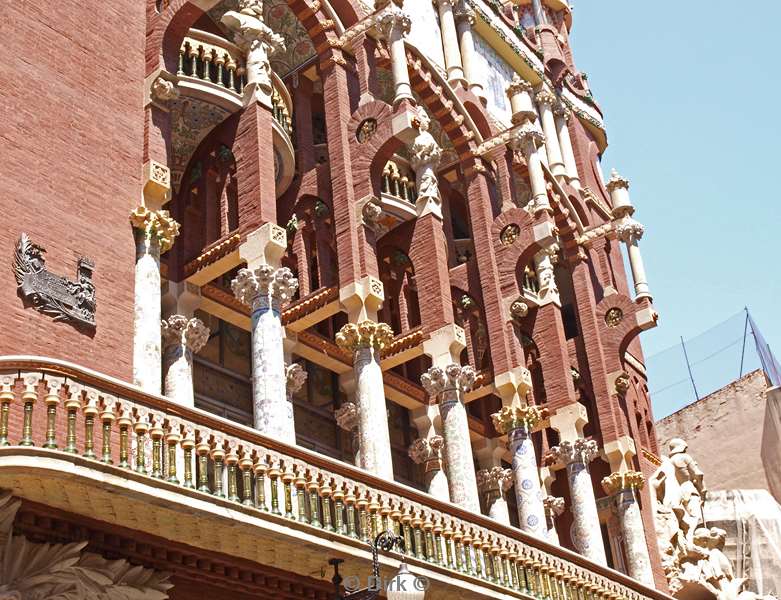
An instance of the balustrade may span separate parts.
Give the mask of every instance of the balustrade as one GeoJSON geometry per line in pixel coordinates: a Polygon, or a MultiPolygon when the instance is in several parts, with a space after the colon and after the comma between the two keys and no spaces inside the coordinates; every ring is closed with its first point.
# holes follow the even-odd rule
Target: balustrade
{"type": "Polygon", "coordinates": [[[658,600],[664,596],[621,575],[590,563],[581,557],[407,487],[372,476],[344,463],[266,438],[252,430],[198,410],[180,406],[67,363],[48,363],[39,359],[0,359],[0,455],[29,452],[31,444],[62,459],[94,461],[102,470],[113,469],[188,489],[188,494],[201,494],[242,505],[261,518],[265,512],[348,540],[372,540],[380,531],[389,530],[404,537],[409,562],[424,561],[434,570],[457,573],[458,577],[487,582],[506,591],[546,600],[609,600],[651,598],[658,600]]]}
{"type": "Polygon", "coordinates": [[[411,168],[399,159],[387,162],[383,170],[381,182],[381,192],[400,200],[414,204],[417,198],[417,194],[415,182],[415,175],[411,168]]]}

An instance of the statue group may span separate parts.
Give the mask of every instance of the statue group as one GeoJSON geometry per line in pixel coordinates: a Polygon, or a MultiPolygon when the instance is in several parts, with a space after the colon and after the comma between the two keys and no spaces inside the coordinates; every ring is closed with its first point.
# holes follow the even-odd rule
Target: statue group
{"type": "MultiPolygon", "coordinates": [[[[707,490],[704,481],[704,475],[694,459],[687,453],[688,447],[684,440],[676,438],[668,441],[668,456],[664,456],[660,465],[650,480],[650,488],[654,505],[655,527],[664,570],[672,594],[678,598],[697,600],[715,598],[719,600],[756,600],[760,596],[750,591],[741,591],[746,579],[735,577],[732,566],[724,551],[727,532],[717,527],[708,527],[704,517],[703,506],[707,490]]],[[[765,596],[765,600],[775,600],[773,596],[765,596]]]]}

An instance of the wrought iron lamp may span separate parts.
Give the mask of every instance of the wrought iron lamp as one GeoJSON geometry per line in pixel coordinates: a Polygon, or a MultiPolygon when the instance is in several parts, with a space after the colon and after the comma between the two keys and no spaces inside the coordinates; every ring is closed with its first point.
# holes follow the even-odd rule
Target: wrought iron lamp
{"type": "MultiPolygon", "coordinates": [[[[372,574],[375,586],[361,589],[342,595],[339,590],[343,580],[339,572],[339,565],[343,563],[343,559],[330,559],[328,563],[334,567],[334,575],[331,580],[334,585],[336,600],[375,600],[380,594],[380,588],[379,551],[390,552],[396,547],[403,552],[405,547],[403,538],[388,531],[384,531],[378,535],[369,544],[372,551],[372,574]]],[[[388,600],[424,600],[425,592],[425,586],[420,584],[420,579],[410,572],[406,563],[402,562],[398,572],[389,583],[385,592],[388,600]]]]}

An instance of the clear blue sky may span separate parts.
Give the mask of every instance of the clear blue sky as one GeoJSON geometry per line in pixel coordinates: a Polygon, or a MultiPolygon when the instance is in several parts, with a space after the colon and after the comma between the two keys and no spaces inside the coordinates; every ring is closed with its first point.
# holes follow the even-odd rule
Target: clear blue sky
{"type": "MultiPolygon", "coordinates": [[[[778,313],[781,296],[781,242],[781,208],[778,187],[781,134],[777,107],[781,101],[781,75],[779,71],[778,28],[781,23],[781,1],[763,0],[748,4],[732,0],[647,2],[638,0],[576,0],[573,15],[573,47],[577,67],[588,74],[591,88],[605,115],[610,146],[602,159],[606,177],[612,167],[631,180],[631,195],[637,210],[635,217],[647,227],[641,246],[661,326],[641,335],[646,357],[677,343],[680,337],[693,337],[747,306],[777,357],[781,354],[781,320],[778,313]]],[[[679,407],[654,405],[657,418],[679,407]]]]}

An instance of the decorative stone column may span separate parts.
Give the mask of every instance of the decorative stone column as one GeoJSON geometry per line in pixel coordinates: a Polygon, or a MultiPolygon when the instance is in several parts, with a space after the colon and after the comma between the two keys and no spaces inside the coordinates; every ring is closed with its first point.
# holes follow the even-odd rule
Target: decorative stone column
{"type": "Polygon", "coordinates": [[[440,21],[441,35],[448,81],[452,84],[459,83],[465,84],[464,77],[464,71],[462,65],[462,59],[459,48],[459,40],[457,34],[454,13],[454,5],[458,0],[434,0],[438,8],[440,21]]]}
{"type": "Polygon", "coordinates": [[[611,178],[605,186],[611,196],[614,230],[618,239],[626,244],[627,251],[634,284],[636,301],[645,298],[652,299],[639,246],[639,241],[644,233],[644,226],[632,218],[635,210],[629,198],[629,181],[618,174],[614,168],[611,174],[611,178]]]}
{"type": "Polygon", "coordinates": [[[472,29],[474,27],[476,16],[474,10],[461,1],[455,13],[456,24],[464,76],[469,85],[469,90],[477,96],[481,98],[484,94],[483,85],[477,73],[477,68],[475,64],[475,54],[474,39],[472,29]]]}
{"type": "Polygon", "coordinates": [[[561,304],[559,292],[555,278],[555,265],[558,259],[559,248],[558,244],[552,244],[535,254],[534,259],[539,288],[538,295],[542,304],[546,304],[552,302],[558,305],[561,304]]]}
{"type": "Polygon", "coordinates": [[[566,177],[566,171],[559,142],[559,138],[553,114],[553,108],[557,101],[556,96],[547,89],[541,89],[535,96],[539,109],[540,115],[540,119],[545,137],[545,144],[547,152],[549,168],[554,176],[559,177],[566,177]]]}
{"type": "Polygon", "coordinates": [[[262,265],[255,270],[241,269],[231,284],[231,288],[239,301],[251,307],[253,413],[255,428],[271,438],[288,441],[294,433],[287,397],[283,342],[284,333],[280,316],[280,306],[290,299],[299,285],[289,268],[284,267],[277,269],[269,265],[262,265]]]}
{"type": "Polygon", "coordinates": [[[510,107],[512,115],[511,119],[513,124],[517,125],[529,121],[533,121],[537,115],[531,96],[533,89],[531,85],[516,73],[511,82],[506,88],[506,94],[510,102],[510,107]]]}
{"type": "Polygon", "coordinates": [[[165,376],[164,383],[164,394],[179,405],[194,407],[193,372],[193,355],[201,350],[208,341],[210,331],[199,318],[188,318],[182,315],[174,315],[161,322],[164,350],[163,359],[165,376]]]}
{"type": "Polygon", "coordinates": [[[179,224],[164,210],[152,211],[141,205],[130,214],[130,222],[134,229],[136,247],[133,358],[133,382],[147,392],[154,394],[161,394],[161,295],[160,256],[172,247],[175,238],[179,232],[179,224]]]}
{"type": "Polygon", "coordinates": [[[545,15],[541,0],[532,0],[533,13],[536,26],[537,25],[542,25],[546,23],[545,15]]]}
{"type": "Polygon", "coordinates": [[[419,132],[410,148],[411,160],[411,165],[416,174],[416,188],[417,192],[416,211],[418,217],[431,213],[441,220],[442,216],[441,202],[436,171],[441,159],[442,150],[429,131],[430,119],[423,107],[419,107],[414,123],[419,132]]]}
{"type": "Polygon", "coordinates": [[[555,519],[563,513],[565,508],[564,498],[551,496],[546,496],[543,501],[545,511],[547,526],[547,538],[549,542],[556,545],[560,545],[560,541],[556,526],[555,519]]]}
{"type": "Polygon", "coordinates": [[[490,469],[482,469],[477,472],[477,484],[479,492],[484,495],[486,508],[490,517],[498,522],[510,526],[510,519],[508,505],[505,496],[505,494],[513,484],[513,474],[511,470],[498,467],[494,467],[490,469]]]}
{"type": "Polygon", "coordinates": [[[402,100],[408,100],[414,103],[409,77],[404,39],[411,31],[411,17],[395,4],[391,2],[377,17],[380,32],[388,44],[390,55],[395,88],[394,97],[394,106],[398,105],[402,100]]]}
{"type": "Polygon", "coordinates": [[[444,447],[444,440],[442,436],[435,435],[429,438],[418,438],[411,445],[409,449],[409,456],[415,463],[424,465],[427,489],[428,493],[438,499],[448,503],[450,498],[447,475],[445,474],[442,456],[442,451],[444,447]]]}
{"type": "Polygon", "coordinates": [[[452,364],[444,368],[434,366],[421,376],[421,382],[426,391],[438,401],[442,423],[443,436],[445,441],[445,453],[451,502],[465,509],[480,514],[480,505],[466,410],[463,403],[463,394],[472,389],[476,376],[475,372],[471,367],[452,364]]]}
{"type": "Polygon", "coordinates": [[[569,119],[572,117],[572,111],[560,99],[554,107],[555,124],[568,181],[576,189],[581,189],[581,185],[578,172],[576,159],[575,158],[568,126],[569,119]]]}
{"type": "Polygon", "coordinates": [[[592,484],[588,465],[598,454],[596,441],[579,438],[573,442],[565,440],[550,450],[556,460],[565,463],[569,482],[573,522],[570,533],[573,543],[580,554],[602,565],[606,565],[606,557],[592,484]]]}
{"type": "Polygon", "coordinates": [[[359,417],[357,405],[353,402],[345,402],[341,407],[334,412],[335,420],[340,428],[350,433],[352,445],[354,452],[353,463],[357,466],[361,465],[360,454],[359,417]]]}
{"type": "Polygon", "coordinates": [[[336,343],[340,347],[352,353],[356,384],[355,398],[358,409],[358,419],[360,454],[360,467],[390,481],[394,478],[387,413],[382,371],[380,364],[380,351],[393,339],[393,332],[387,324],[367,320],[357,325],[351,323],[344,326],[336,335],[336,343]]]}
{"type": "Polygon", "coordinates": [[[526,161],[530,180],[532,194],[531,209],[535,215],[541,212],[553,213],[548,198],[546,183],[539,152],[545,141],[545,135],[532,123],[527,121],[516,131],[514,137],[511,141],[511,146],[516,150],[521,151],[526,161]]]}
{"type": "Polygon", "coordinates": [[[532,406],[504,406],[499,412],[492,415],[492,420],[497,431],[508,436],[508,445],[512,458],[512,467],[520,529],[528,533],[544,539],[546,535],[546,522],[543,502],[544,496],[541,485],[536,455],[530,434],[541,418],[540,408],[532,406]]]}
{"type": "Polygon", "coordinates": [[[626,551],[628,574],[635,579],[652,587],[654,586],[654,580],[640,509],[636,496],[636,491],[641,490],[646,482],[641,472],[628,471],[621,473],[614,473],[602,479],[602,485],[606,493],[613,498],[626,551]]]}
{"type": "Polygon", "coordinates": [[[246,83],[244,91],[246,101],[253,98],[270,107],[273,87],[269,57],[278,51],[285,51],[284,37],[273,32],[263,21],[263,9],[261,0],[251,0],[240,4],[244,7],[237,11],[227,11],[221,19],[222,24],[234,33],[234,40],[236,44],[246,55],[246,83]]]}

